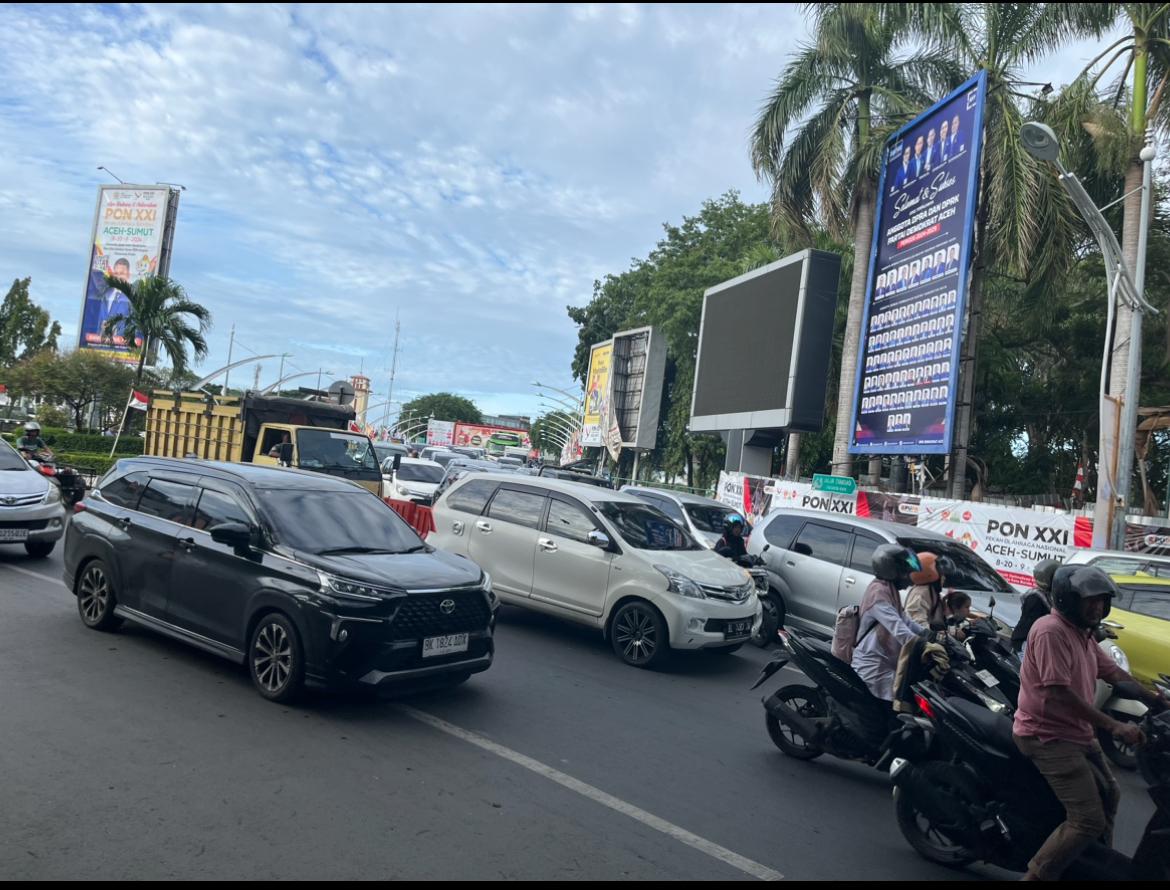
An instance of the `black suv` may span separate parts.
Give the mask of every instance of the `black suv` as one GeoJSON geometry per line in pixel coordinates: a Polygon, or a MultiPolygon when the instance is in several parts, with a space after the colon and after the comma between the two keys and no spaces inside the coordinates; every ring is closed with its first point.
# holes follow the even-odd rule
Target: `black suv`
{"type": "Polygon", "coordinates": [[[351,483],[312,472],[240,464],[157,458],[121,459],[76,508],[66,534],[64,581],[76,593],[80,617],[89,628],[112,631],[125,618],[247,666],[257,690],[267,699],[283,702],[295,697],[305,681],[373,687],[421,678],[457,683],[492,665],[495,601],[489,576],[470,560],[430,548],[398,515],[374,495],[351,483]]]}

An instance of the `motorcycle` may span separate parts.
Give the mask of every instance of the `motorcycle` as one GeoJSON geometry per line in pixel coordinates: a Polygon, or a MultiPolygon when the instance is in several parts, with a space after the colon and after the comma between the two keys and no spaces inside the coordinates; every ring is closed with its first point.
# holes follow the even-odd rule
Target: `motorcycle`
{"type": "MultiPolygon", "coordinates": [[[[1100,679],[1097,684],[1094,705],[1115,719],[1124,722],[1140,723],[1148,709],[1144,703],[1117,693],[1115,687],[1100,679]]],[[[1136,749],[1118,740],[1104,730],[1098,730],[1098,740],[1106,756],[1118,767],[1128,770],[1134,770],[1139,766],[1136,749]]],[[[1128,658],[1116,642],[1117,636],[1114,630],[1123,629],[1123,625],[1107,619],[1095,629],[1094,634],[1100,648],[1127,672],[1129,668],[1128,658]]]]}
{"type": "Polygon", "coordinates": [[[22,450],[21,454],[31,467],[57,484],[61,491],[62,497],[66,504],[71,507],[83,499],[87,489],[85,480],[73,467],[59,466],[53,453],[47,450],[37,451],[22,450]]]}
{"type": "MultiPolygon", "coordinates": [[[[889,758],[891,734],[899,733],[903,725],[889,703],[874,696],[852,667],[834,656],[829,645],[815,638],[787,630],[779,632],[787,653],[766,665],[752,688],[757,688],[791,660],[816,685],[792,684],[782,687],[763,700],[767,731],[774,744],[787,755],[809,761],[824,753],[882,768],[889,758]]],[[[1006,713],[1011,709],[1003,693],[981,676],[962,644],[948,637],[944,643],[951,664],[942,681],[949,692],[978,703],[982,707],[1006,713]]]]}
{"type": "Polygon", "coordinates": [[[765,561],[758,555],[745,554],[735,559],[736,564],[748,571],[752,578],[758,598],[762,606],[763,616],[760,626],[752,636],[751,641],[754,645],[764,648],[776,639],[779,620],[775,604],[770,598],[768,574],[765,561]]]}
{"type": "MultiPolygon", "coordinates": [[[[1047,838],[1065,818],[1065,810],[1036,766],[1015,747],[1011,719],[947,694],[936,684],[927,680],[914,686],[919,709],[926,719],[917,720],[892,742],[890,767],[898,826],[906,840],[920,855],[933,862],[956,868],[978,861],[1021,872],[1047,838]],[[945,758],[920,754],[930,749],[950,752],[945,758]]],[[[1157,714],[1149,712],[1140,723],[1148,741],[1137,754],[1157,808],[1132,860],[1097,842],[1063,875],[1063,880],[1170,880],[1170,709],[1157,714]]],[[[1119,684],[1118,693],[1133,696],[1141,691],[1135,684],[1119,684]]]]}

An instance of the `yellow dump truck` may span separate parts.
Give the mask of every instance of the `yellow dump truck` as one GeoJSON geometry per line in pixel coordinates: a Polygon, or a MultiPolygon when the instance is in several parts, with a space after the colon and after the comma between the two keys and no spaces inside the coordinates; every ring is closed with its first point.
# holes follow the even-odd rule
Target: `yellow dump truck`
{"type": "Polygon", "coordinates": [[[381,496],[382,476],[371,439],[362,434],[349,431],[349,423],[356,417],[352,406],[247,393],[242,397],[213,397],[205,392],[154,391],[147,411],[145,455],[263,464],[304,469],[348,479],[381,496]]]}

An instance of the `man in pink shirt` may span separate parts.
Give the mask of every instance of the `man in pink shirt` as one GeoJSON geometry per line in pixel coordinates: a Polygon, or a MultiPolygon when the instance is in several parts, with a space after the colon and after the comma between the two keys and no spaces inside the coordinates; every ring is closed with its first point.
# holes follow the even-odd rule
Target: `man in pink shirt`
{"type": "MultiPolygon", "coordinates": [[[[1091,566],[1061,566],[1050,582],[1054,612],[1036,621],[1028,635],[1022,669],[1019,705],[1013,722],[1016,745],[1035,764],[1065,808],[1067,820],[1056,829],[1031,860],[1024,880],[1057,880],[1088,844],[1099,838],[1109,844],[1121,791],[1108,767],[1096,738],[1096,728],[1104,729],[1132,746],[1144,741],[1138,725],[1116,721],[1093,706],[1097,678],[1113,683],[1135,680],[1099,648],[1091,632],[1109,612],[1111,600],[1119,591],[1110,576],[1091,566]]],[[[1145,692],[1150,704],[1163,701],[1157,693],[1145,692]]]]}

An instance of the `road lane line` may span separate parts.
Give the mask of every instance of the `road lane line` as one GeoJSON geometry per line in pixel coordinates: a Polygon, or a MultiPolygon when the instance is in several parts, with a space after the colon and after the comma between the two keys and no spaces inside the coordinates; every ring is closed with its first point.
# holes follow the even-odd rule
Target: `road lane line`
{"type": "Polygon", "coordinates": [[[4,568],[42,580],[57,584],[64,588],[65,586],[64,582],[59,578],[46,575],[26,569],[7,563],[0,563],[0,568],[4,568]]]}
{"type": "Polygon", "coordinates": [[[397,709],[412,718],[510,761],[600,804],[637,821],[734,868],[760,880],[776,881],[784,879],[782,874],[719,845],[532,758],[427,713],[405,705],[396,705],[397,709]]]}

